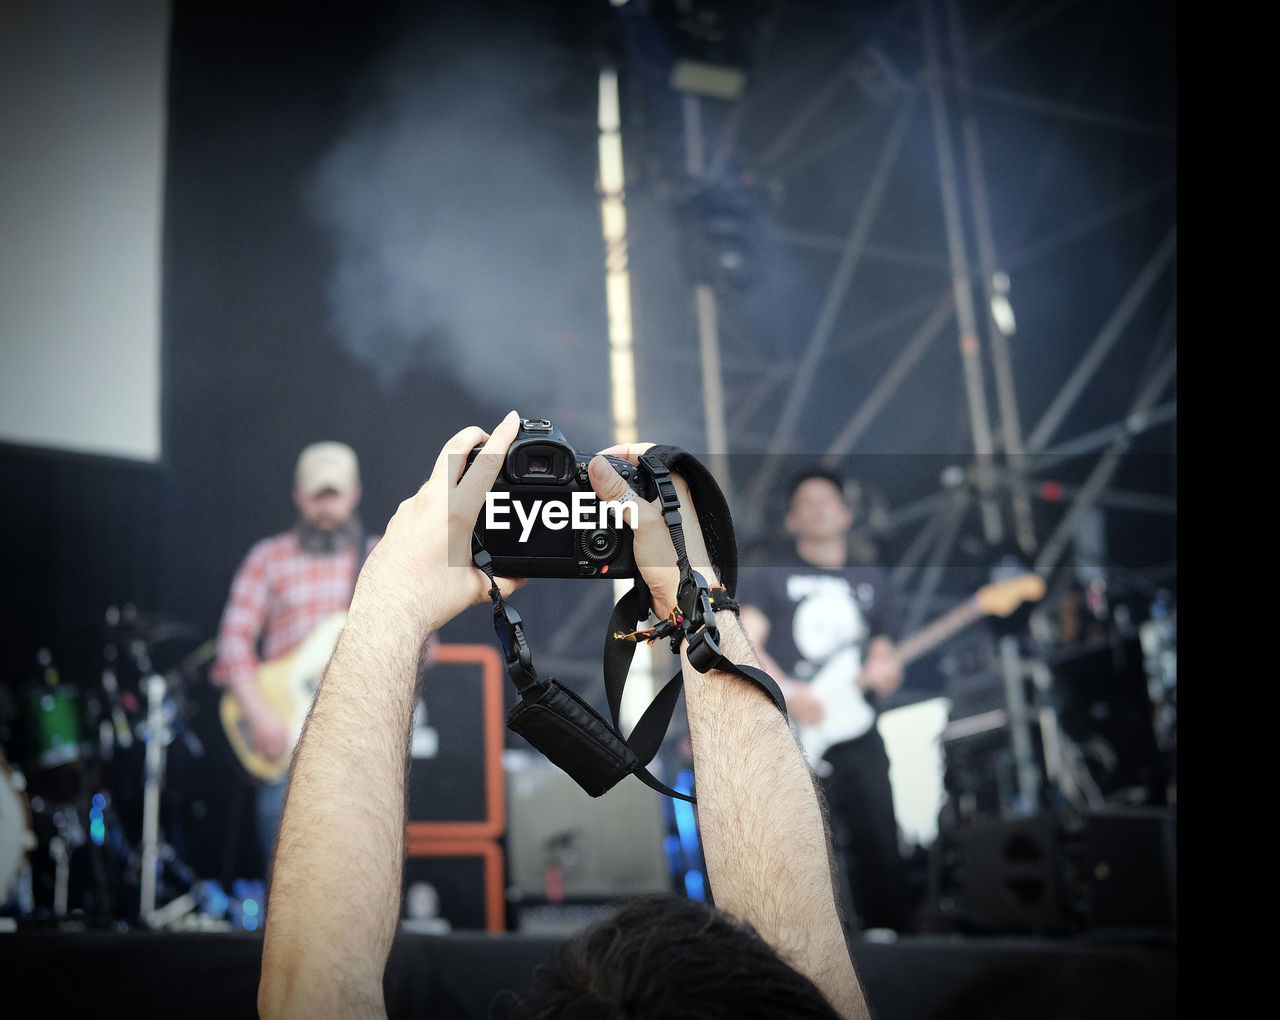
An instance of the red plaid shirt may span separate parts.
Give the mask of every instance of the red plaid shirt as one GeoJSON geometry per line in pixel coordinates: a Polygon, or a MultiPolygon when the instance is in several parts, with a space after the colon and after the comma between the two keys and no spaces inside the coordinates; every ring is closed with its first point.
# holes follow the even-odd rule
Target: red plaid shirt
{"type": "MultiPolygon", "coordinates": [[[[255,681],[258,664],[292,652],[327,616],[348,610],[355,582],[356,552],[354,545],[331,555],[309,553],[300,546],[296,532],[290,531],[262,540],[253,547],[237,571],[219,629],[217,660],[211,674],[216,685],[234,688],[255,681]]],[[[371,548],[377,538],[369,538],[368,544],[371,548]]]]}

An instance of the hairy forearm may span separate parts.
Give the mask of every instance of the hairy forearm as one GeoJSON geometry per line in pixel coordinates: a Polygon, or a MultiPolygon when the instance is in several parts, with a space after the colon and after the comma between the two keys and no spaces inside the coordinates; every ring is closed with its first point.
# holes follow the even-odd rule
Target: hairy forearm
{"type": "MultiPolygon", "coordinates": [[[[829,837],[810,771],[784,717],[761,688],[739,676],[715,671],[700,675],[684,660],[686,697],[696,773],[700,823],[709,880],[717,906],[749,922],[790,963],[813,980],[843,1016],[867,1017],[867,1008],[847,949],[833,889],[829,837]]],[[[737,620],[723,612],[717,615],[723,652],[735,663],[757,664],[737,620]]]]}
{"type": "MultiPolygon", "coordinates": [[[[404,847],[407,741],[419,664],[427,637],[470,605],[483,601],[489,586],[482,572],[466,563],[473,525],[520,423],[514,410],[488,435],[474,425],[460,431],[445,444],[426,483],[399,506],[360,574],[342,634],[323,678],[294,761],[275,855],[268,906],[259,1007],[262,1017],[385,1017],[381,980],[398,924],[404,847]],[[483,441],[484,453],[460,479],[457,472],[462,457],[483,441]]],[[[520,583],[504,577],[496,582],[506,596],[520,583]]]]}
{"type": "Polygon", "coordinates": [[[367,611],[357,597],[320,687],[295,759],[272,871],[259,1002],[262,1017],[332,1015],[383,1016],[382,975],[398,922],[403,854],[406,745],[420,651],[426,627],[404,614],[367,611]]]}

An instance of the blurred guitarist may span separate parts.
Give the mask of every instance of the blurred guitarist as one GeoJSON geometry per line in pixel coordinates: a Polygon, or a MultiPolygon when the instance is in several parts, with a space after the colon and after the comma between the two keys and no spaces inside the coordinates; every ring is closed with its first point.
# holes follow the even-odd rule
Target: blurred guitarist
{"type": "Polygon", "coordinates": [[[849,539],[856,513],[853,487],[838,473],[817,467],[804,470],[792,480],[785,526],[793,544],[753,557],[755,565],[744,572],[738,587],[742,625],[766,669],[778,679],[815,773],[820,777],[828,802],[835,846],[840,857],[851,928],[910,931],[905,863],[900,850],[887,751],[876,725],[875,698],[891,694],[902,683],[903,669],[894,644],[896,622],[887,576],[880,567],[854,560],[849,539]],[[806,732],[823,734],[821,744],[804,740],[806,732]]]}
{"type": "MultiPolygon", "coordinates": [[[[348,445],[324,441],[305,447],[296,464],[293,499],[300,516],[292,529],[255,543],[235,574],[219,629],[217,658],[211,674],[215,684],[226,689],[239,703],[253,748],[267,759],[282,759],[291,754],[294,737],[290,723],[264,697],[258,681],[260,664],[290,655],[324,622],[348,609],[360,567],[376,539],[366,536],[356,512],[362,493],[356,454],[348,445]]],[[[256,791],[256,821],[264,865],[268,868],[285,793],[287,774],[275,780],[259,780],[256,791]]]]}

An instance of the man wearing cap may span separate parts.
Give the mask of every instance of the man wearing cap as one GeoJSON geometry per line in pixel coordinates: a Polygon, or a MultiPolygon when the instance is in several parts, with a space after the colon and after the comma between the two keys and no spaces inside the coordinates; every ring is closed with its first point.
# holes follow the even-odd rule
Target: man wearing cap
{"type": "MultiPolygon", "coordinates": [[[[376,538],[366,538],[356,512],[361,496],[358,463],[352,448],[340,442],[320,442],[305,447],[296,463],[293,497],[300,518],[290,530],[256,542],[236,572],[219,630],[217,659],[212,672],[213,682],[229,691],[240,704],[254,751],[276,761],[292,753],[293,734],[289,722],[270,706],[259,688],[258,673],[261,663],[280,659],[295,651],[324,622],[348,609],[360,566],[376,538]]],[[[260,781],[256,792],[257,824],[264,863],[269,865],[286,785],[284,781],[260,781]]]]}

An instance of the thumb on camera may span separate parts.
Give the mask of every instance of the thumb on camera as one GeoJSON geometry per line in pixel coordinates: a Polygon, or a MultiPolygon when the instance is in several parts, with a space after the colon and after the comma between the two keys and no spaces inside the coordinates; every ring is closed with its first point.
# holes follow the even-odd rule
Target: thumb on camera
{"type": "Polygon", "coordinates": [[[598,454],[591,459],[588,467],[591,484],[597,496],[603,501],[619,500],[624,496],[631,492],[630,485],[617,471],[604,455],[598,454]]]}

